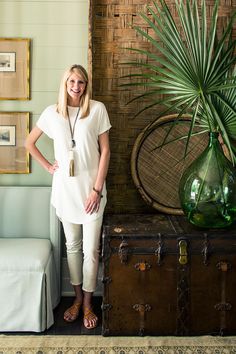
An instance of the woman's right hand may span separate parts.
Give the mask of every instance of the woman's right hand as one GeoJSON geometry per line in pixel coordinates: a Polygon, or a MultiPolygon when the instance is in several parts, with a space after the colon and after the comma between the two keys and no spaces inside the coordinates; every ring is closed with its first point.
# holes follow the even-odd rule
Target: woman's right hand
{"type": "Polygon", "coordinates": [[[58,167],[58,162],[56,161],[54,161],[54,163],[49,165],[48,169],[47,169],[49,173],[53,175],[55,173],[59,166],[58,167]]]}
{"type": "Polygon", "coordinates": [[[54,174],[58,167],[58,162],[56,161],[52,164],[47,160],[37,147],[36,143],[43,133],[43,131],[37,126],[35,126],[31,131],[27,137],[25,143],[25,147],[35,159],[36,160],[40,163],[43,168],[51,174],[54,174]]]}

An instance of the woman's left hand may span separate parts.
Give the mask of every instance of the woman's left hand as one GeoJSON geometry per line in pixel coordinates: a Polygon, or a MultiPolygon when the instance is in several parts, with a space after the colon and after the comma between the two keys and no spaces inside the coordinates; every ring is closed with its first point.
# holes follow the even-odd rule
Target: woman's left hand
{"type": "Polygon", "coordinates": [[[97,212],[98,212],[100,206],[101,196],[99,195],[94,191],[92,191],[87,199],[85,203],[85,209],[86,213],[94,214],[92,213],[97,212]]]}

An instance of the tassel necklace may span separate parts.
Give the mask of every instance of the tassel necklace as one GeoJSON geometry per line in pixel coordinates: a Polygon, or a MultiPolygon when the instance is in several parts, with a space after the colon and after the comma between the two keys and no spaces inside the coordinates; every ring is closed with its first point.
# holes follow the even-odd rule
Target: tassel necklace
{"type": "Polygon", "coordinates": [[[69,125],[71,136],[71,147],[69,151],[69,176],[72,177],[74,176],[74,153],[73,148],[75,148],[76,144],[76,140],[75,142],[74,137],[75,126],[78,118],[80,107],[78,109],[73,126],[72,126],[69,113],[68,106],[67,108],[67,113],[69,125]]]}

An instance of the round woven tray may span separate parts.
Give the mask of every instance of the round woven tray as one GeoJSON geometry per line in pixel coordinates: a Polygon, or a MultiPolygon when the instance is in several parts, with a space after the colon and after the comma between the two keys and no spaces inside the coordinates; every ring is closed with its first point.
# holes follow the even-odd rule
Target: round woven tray
{"type": "Polygon", "coordinates": [[[161,147],[160,146],[172,126],[176,115],[169,115],[159,119],[157,122],[145,128],[139,135],[136,140],[132,151],[131,160],[131,173],[136,187],[145,201],[154,208],[162,212],[170,214],[179,215],[183,214],[179,200],[178,192],[179,182],[183,172],[190,163],[204,150],[207,145],[208,139],[208,134],[203,134],[197,135],[191,138],[188,151],[188,155],[184,158],[186,139],[180,140],[174,140],[187,134],[190,124],[190,119],[186,117],[181,118],[178,124],[175,125],[168,136],[167,141],[173,141],[161,147]]]}

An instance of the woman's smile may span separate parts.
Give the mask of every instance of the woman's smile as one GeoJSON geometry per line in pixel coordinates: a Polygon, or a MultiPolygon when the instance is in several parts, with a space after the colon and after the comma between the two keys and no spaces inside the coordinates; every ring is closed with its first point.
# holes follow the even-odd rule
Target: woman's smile
{"type": "Polygon", "coordinates": [[[74,99],[78,100],[83,94],[85,90],[86,86],[86,82],[82,80],[82,78],[78,75],[74,73],[69,76],[69,77],[67,81],[67,92],[69,96],[68,98],[70,104],[71,98],[73,102],[74,99]]]}

